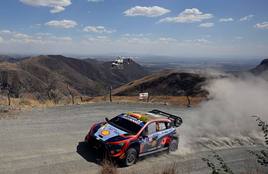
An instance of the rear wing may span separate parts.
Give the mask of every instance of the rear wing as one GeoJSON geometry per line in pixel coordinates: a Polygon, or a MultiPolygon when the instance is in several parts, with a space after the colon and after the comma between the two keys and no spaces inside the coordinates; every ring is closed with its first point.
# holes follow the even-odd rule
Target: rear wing
{"type": "Polygon", "coordinates": [[[153,110],[148,112],[150,113],[163,116],[166,117],[172,121],[172,126],[179,127],[183,122],[182,118],[178,116],[167,113],[156,109],[153,110]]]}

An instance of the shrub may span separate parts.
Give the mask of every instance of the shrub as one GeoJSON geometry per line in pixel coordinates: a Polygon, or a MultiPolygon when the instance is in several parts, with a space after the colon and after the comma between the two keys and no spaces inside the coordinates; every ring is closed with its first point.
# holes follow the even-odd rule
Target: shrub
{"type": "MultiPolygon", "coordinates": [[[[267,167],[268,167],[268,148],[266,147],[267,148],[257,151],[255,151],[249,150],[249,153],[254,155],[257,159],[257,162],[261,165],[267,167]]],[[[268,144],[268,124],[266,122],[262,121],[260,117],[256,116],[252,116],[257,119],[256,120],[264,135],[265,143],[267,146],[268,144]]]]}
{"type": "Polygon", "coordinates": [[[102,163],[102,168],[101,166],[100,174],[118,174],[117,168],[112,162],[108,160],[104,160],[102,163]]]}

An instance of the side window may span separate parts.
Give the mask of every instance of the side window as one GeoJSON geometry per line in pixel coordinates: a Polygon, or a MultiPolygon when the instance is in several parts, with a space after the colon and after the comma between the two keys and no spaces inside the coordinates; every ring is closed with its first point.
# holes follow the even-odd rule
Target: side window
{"type": "Polygon", "coordinates": [[[156,123],[154,122],[148,125],[148,135],[150,135],[156,132],[156,123]]]}
{"type": "Polygon", "coordinates": [[[167,126],[168,123],[164,122],[158,122],[157,125],[157,131],[162,131],[167,129],[168,127],[167,128],[168,124],[167,126]]]}

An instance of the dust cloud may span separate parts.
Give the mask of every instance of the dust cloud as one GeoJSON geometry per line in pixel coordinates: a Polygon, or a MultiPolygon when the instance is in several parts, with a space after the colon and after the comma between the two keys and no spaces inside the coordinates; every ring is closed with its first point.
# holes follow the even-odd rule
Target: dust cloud
{"type": "Polygon", "coordinates": [[[224,74],[225,78],[222,78],[211,80],[205,88],[210,92],[209,98],[211,99],[203,103],[197,108],[185,113],[184,118],[184,123],[180,129],[180,153],[185,153],[200,150],[204,150],[208,148],[215,148],[256,145],[259,144],[263,144],[263,135],[254,119],[251,115],[259,115],[264,121],[268,122],[268,82],[262,79],[249,74],[245,74],[238,77],[224,74]]]}

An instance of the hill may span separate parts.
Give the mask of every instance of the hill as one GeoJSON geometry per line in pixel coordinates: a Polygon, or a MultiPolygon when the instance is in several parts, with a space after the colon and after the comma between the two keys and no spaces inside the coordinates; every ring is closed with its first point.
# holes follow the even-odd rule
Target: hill
{"type": "Polygon", "coordinates": [[[250,71],[253,72],[255,74],[261,74],[266,71],[268,71],[268,59],[263,59],[265,60],[261,60],[263,61],[257,66],[253,69],[250,71]]]}
{"type": "Polygon", "coordinates": [[[255,75],[259,76],[267,80],[268,80],[268,59],[264,59],[260,64],[251,70],[249,71],[255,75]]]}
{"type": "Polygon", "coordinates": [[[17,59],[10,56],[2,55],[0,55],[0,62],[16,62],[17,60],[17,59]]]}
{"type": "Polygon", "coordinates": [[[148,92],[152,96],[159,96],[163,95],[170,96],[206,96],[208,92],[202,89],[202,85],[206,82],[206,78],[194,73],[179,72],[174,70],[165,70],[160,72],[152,74],[137,80],[135,80],[114,90],[113,91],[113,95],[124,96],[137,96],[141,92],[148,92]]]}
{"type": "Polygon", "coordinates": [[[30,94],[39,99],[46,98],[51,95],[58,95],[60,96],[69,95],[70,91],[75,94],[82,95],[96,96],[105,94],[110,86],[116,87],[138,78],[140,78],[148,74],[144,67],[141,66],[132,60],[128,60],[124,65],[123,69],[111,68],[111,62],[100,62],[96,60],[90,59],[83,60],[79,59],[65,57],[60,55],[49,55],[43,56],[28,57],[14,62],[6,61],[0,62],[1,81],[2,85],[4,80],[3,74],[7,74],[7,81],[10,87],[12,95],[18,97],[19,95],[30,94]]]}

